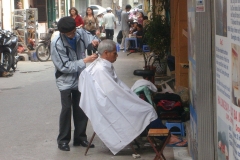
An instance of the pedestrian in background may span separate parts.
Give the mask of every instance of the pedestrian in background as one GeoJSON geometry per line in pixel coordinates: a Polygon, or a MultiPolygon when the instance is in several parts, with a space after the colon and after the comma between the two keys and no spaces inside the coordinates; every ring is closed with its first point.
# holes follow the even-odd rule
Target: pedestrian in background
{"type": "MultiPolygon", "coordinates": [[[[97,18],[95,16],[94,18],[94,13],[92,8],[90,7],[89,6],[86,10],[86,14],[84,18],[83,17],[84,25],[84,29],[88,31],[93,35],[100,35],[99,27],[99,23],[97,18]]],[[[90,49],[92,48],[88,48],[87,50],[87,54],[89,55],[93,55],[91,54],[96,52],[97,51],[90,49]]]]}
{"type": "Polygon", "coordinates": [[[120,6],[117,6],[116,13],[117,18],[118,17],[119,26],[121,22],[121,18],[122,8],[121,10],[120,6]]]}
{"type": "Polygon", "coordinates": [[[71,7],[69,10],[69,12],[70,16],[74,19],[76,23],[76,27],[80,27],[79,28],[85,25],[84,24],[84,23],[81,17],[78,13],[78,11],[75,7],[71,7]]]}
{"type": "Polygon", "coordinates": [[[143,19],[144,15],[142,12],[138,12],[138,15],[137,20],[138,24],[144,25],[143,24],[143,23],[144,17],[143,19]]]}
{"type": "Polygon", "coordinates": [[[97,15],[97,17],[99,24],[99,29],[100,33],[102,33],[103,27],[102,22],[103,24],[103,14],[104,16],[103,11],[99,11],[97,15]]]}
{"type": "MultiPolygon", "coordinates": [[[[126,39],[129,35],[129,22],[134,21],[131,19],[129,19],[129,12],[131,8],[131,5],[128,4],[128,6],[127,4],[124,11],[122,11],[121,16],[121,21],[122,21],[121,25],[122,35],[123,35],[120,49],[122,50],[124,49],[125,41],[125,37],[126,39]]],[[[129,47],[127,46],[126,46],[127,48],[129,47]]]]}
{"type": "Polygon", "coordinates": [[[23,5],[21,1],[17,1],[16,8],[17,9],[23,9],[23,5]]]}
{"type": "Polygon", "coordinates": [[[109,7],[106,8],[107,13],[103,16],[103,27],[105,31],[106,35],[106,39],[110,39],[113,40],[114,33],[114,29],[116,29],[116,23],[114,14],[112,13],[112,9],[109,7]]]}
{"type": "MultiPolygon", "coordinates": [[[[53,63],[55,67],[55,73],[56,83],[58,88],[60,92],[62,109],[60,114],[59,125],[59,134],[57,138],[58,148],[63,151],[70,151],[69,143],[71,139],[71,114],[73,114],[73,120],[75,128],[73,142],[73,146],[80,146],[87,147],[89,143],[88,143],[87,139],[86,130],[88,119],[85,114],[79,106],[79,103],[81,94],[78,90],[78,78],[80,74],[85,68],[87,63],[94,61],[98,56],[94,54],[85,58],[85,50],[87,45],[92,45],[97,47],[99,41],[91,34],[82,29],[83,28],[76,29],[76,24],[73,18],[69,17],[64,17],[59,20],[57,26],[60,33],[54,37],[51,43],[51,56],[53,63]]],[[[89,147],[93,148],[94,144],[89,147]]]]}

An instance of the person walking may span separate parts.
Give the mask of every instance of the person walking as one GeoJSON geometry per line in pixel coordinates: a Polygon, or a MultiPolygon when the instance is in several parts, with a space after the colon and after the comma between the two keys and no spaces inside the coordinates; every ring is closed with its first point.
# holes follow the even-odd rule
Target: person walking
{"type": "Polygon", "coordinates": [[[118,22],[120,26],[121,20],[121,16],[122,10],[119,5],[118,7],[117,5],[116,14],[117,18],[118,16],[118,22]]]}
{"type": "MultiPolygon", "coordinates": [[[[99,23],[97,18],[94,15],[93,9],[90,7],[89,6],[86,10],[86,14],[84,18],[83,19],[84,25],[84,29],[88,31],[93,35],[100,35],[99,27],[99,23]]],[[[91,49],[93,48],[88,48],[87,50],[87,54],[89,55],[93,55],[91,54],[97,52],[94,50],[91,49]]]]}
{"type": "MultiPolygon", "coordinates": [[[[129,35],[129,22],[134,21],[131,19],[129,19],[129,12],[131,8],[131,5],[128,4],[128,6],[127,4],[124,11],[122,11],[121,16],[121,22],[122,20],[121,28],[123,37],[122,40],[120,49],[122,50],[124,49],[125,41],[125,37],[126,39],[129,35]]],[[[126,46],[127,48],[129,47],[127,46],[126,46]]]]}
{"type": "Polygon", "coordinates": [[[114,33],[114,29],[116,29],[116,23],[114,14],[112,13],[112,9],[109,7],[106,8],[107,13],[103,16],[103,27],[105,31],[106,35],[106,39],[110,39],[113,40],[114,33]]]}
{"type": "Polygon", "coordinates": [[[103,27],[102,22],[103,24],[103,14],[104,16],[103,11],[99,11],[97,15],[97,17],[99,24],[99,32],[102,33],[103,27]]]}
{"type": "MultiPolygon", "coordinates": [[[[71,115],[73,112],[73,120],[75,128],[73,142],[73,146],[80,146],[87,147],[89,143],[88,143],[87,139],[86,130],[88,119],[85,114],[79,106],[79,103],[81,94],[78,90],[78,78],[80,74],[85,68],[87,63],[94,61],[98,56],[94,54],[85,58],[85,50],[88,45],[92,45],[96,48],[99,42],[92,34],[82,29],[83,28],[76,29],[76,23],[73,18],[68,16],[60,19],[57,25],[58,29],[60,33],[54,37],[51,43],[51,56],[53,63],[55,67],[55,73],[56,83],[58,88],[60,92],[62,109],[60,114],[59,127],[59,134],[57,138],[58,148],[63,151],[70,151],[69,143],[71,139],[71,115]]],[[[89,147],[93,148],[94,144],[89,147]]]]}
{"type": "Polygon", "coordinates": [[[79,28],[84,26],[84,23],[81,17],[78,13],[78,11],[75,7],[71,7],[69,10],[70,17],[71,17],[75,20],[76,24],[76,28],[77,26],[79,28]]]}

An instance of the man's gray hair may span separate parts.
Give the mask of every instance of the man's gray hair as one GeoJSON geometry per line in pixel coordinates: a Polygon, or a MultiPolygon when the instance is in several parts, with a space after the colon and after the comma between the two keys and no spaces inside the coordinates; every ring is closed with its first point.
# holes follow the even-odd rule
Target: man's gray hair
{"type": "Polygon", "coordinates": [[[112,51],[116,49],[116,44],[113,40],[107,39],[105,40],[104,40],[99,43],[98,50],[98,51],[101,56],[104,52],[105,51],[111,52],[112,51]]]}

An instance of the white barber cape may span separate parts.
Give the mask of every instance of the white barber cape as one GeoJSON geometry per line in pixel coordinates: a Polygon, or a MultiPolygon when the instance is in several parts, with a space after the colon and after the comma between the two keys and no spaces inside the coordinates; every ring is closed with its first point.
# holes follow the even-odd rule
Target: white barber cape
{"type": "Polygon", "coordinates": [[[81,93],[80,106],[87,116],[91,122],[94,130],[98,136],[103,142],[111,151],[115,155],[126,146],[132,142],[136,137],[140,135],[143,131],[149,124],[153,120],[157,119],[157,115],[153,107],[149,104],[141,99],[124,84],[116,75],[114,69],[109,61],[99,58],[93,62],[80,74],[79,81],[79,90],[81,93]]]}

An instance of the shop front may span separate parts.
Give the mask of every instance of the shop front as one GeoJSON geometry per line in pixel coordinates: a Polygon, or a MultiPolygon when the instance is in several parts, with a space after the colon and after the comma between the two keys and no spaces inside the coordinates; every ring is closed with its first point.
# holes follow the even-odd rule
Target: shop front
{"type": "Polygon", "coordinates": [[[40,0],[42,1],[36,0],[0,0],[0,6],[2,2],[2,4],[6,5],[4,7],[0,7],[0,21],[4,22],[3,27],[3,28],[7,28],[12,29],[13,23],[11,20],[12,18],[12,13],[13,13],[15,9],[22,9],[37,8],[38,10],[38,25],[39,23],[38,30],[41,32],[45,32],[46,29],[51,26],[53,22],[58,21],[61,17],[68,16],[69,12],[68,13],[69,8],[74,6],[75,7],[80,11],[81,11],[85,10],[88,5],[88,0],[40,0]],[[3,14],[5,15],[3,18],[3,14]]]}
{"type": "Polygon", "coordinates": [[[201,159],[214,159],[215,155],[215,147],[214,145],[215,141],[214,136],[215,118],[214,113],[215,109],[214,104],[214,96],[213,92],[214,88],[213,77],[213,72],[212,67],[214,62],[212,60],[213,53],[212,50],[212,40],[211,19],[214,18],[211,13],[214,12],[210,6],[211,2],[202,1],[202,5],[196,1],[188,0],[188,6],[187,10],[188,16],[188,49],[189,71],[189,79],[190,107],[190,118],[191,116],[190,125],[191,129],[189,133],[190,148],[190,153],[194,160],[201,159]]]}
{"type": "Polygon", "coordinates": [[[1,30],[3,23],[3,21],[2,18],[3,20],[2,15],[3,17],[2,11],[3,13],[2,8],[2,0],[0,0],[0,28],[1,30]]]}
{"type": "Polygon", "coordinates": [[[196,1],[188,0],[188,30],[188,36],[189,84],[191,99],[191,117],[190,148],[190,153],[194,160],[200,159],[201,160],[205,159],[228,160],[240,159],[240,90],[240,82],[239,78],[240,72],[240,15],[239,1],[233,0],[230,1],[226,0],[196,1]]]}
{"type": "MultiPolygon", "coordinates": [[[[175,58],[175,74],[176,86],[184,86],[189,89],[190,101],[190,121],[189,125],[186,125],[187,131],[188,145],[189,153],[194,160],[234,159],[235,157],[229,158],[230,152],[235,149],[229,149],[228,142],[230,143],[226,137],[234,137],[235,133],[228,134],[228,130],[232,131],[233,125],[227,125],[222,122],[227,121],[219,118],[218,114],[222,114],[223,119],[230,119],[231,113],[234,117],[234,110],[229,107],[230,105],[224,97],[219,98],[218,94],[219,90],[227,95],[231,95],[230,87],[226,84],[227,80],[224,74],[230,71],[229,69],[233,64],[228,66],[224,61],[228,62],[230,58],[225,56],[221,56],[222,61],[218,62],[217,59],[217,52],[215,52],[215,41],[219,46],[221,53],[224,42],[228,43],[232,40],[224,38],[227,35],[231,37],[229,34],[225,34],[228,28],[226,24],[227,21],[225,17],[227,9],[222,6],[230,8],[231,4],[226,5],[224,0],[217,1],[222,11],[215,11],[214,8],[217,8],[214,0],[207,1],[203,0],[194,1],[192,0],[170,0],[171,22],[171,53],[175,58]],[[221,30],[222,37],[215,36],[215,30],[221,30]],[[230,113],[228,115],[224,113],[224,107],[230,113]],[[219,102],[223,107],[218,107],[219,102]],[[188,66],[188,69],[184,68],[183,66],[188,66]],[[221,67],[216,67],[219,63],[221,67]],[[218,19],[222,22],[217,23],[218,19]],[[220,71],[223,74],[216,73],[220,71]],[[226,130],[224,134],[222,130],[226,130]],[[223,16],[220,19],[219,15],[223,16]],[[222,154],[219,158],[219,153],[222,154]]],[[[236,59],[237,54],[234,54],[232,59],[236,59]]],[[[235,86],[238,86],[238,83],[234,81],[235,86]]],[[[234,73],[239,72],[239,69],[234,71],[234,73]]],[[[239,63],[237,59],[234,64],[239,63]]],[[[227,22],[231,22],[230,17],[227,22]]],[[[232,48],[237,48],[235,44],[232,48]]],[[[229,13],[226,15],[230,15],[233,13],[229,13]]],[[[231,87],[235,89],[239,87],[231,87]]],[[[237,100],[234,101],[237,105],[237,100]]]]}
{"type": "Polygon", "coordinates": [[[217,143],[215,147],[217,148],[217,155],[218,159],[240,159],[240,93],[240,29],[240,6],[239,8],[240,2],[235,0],[227,1],[229,0],[224,0],[220,1],[215,1],[215,26],[215,65],[216,100],[217,116],[217,131],[216,135],[217,139],[217,143]]]}
{"type": "Polygon", "coordinates": [[[12,31],[19,36],[19,39],[22,39],[21,43],[25,43],[25,49],[28,44],[28,39],[34,38],[36,43],[34,44],[36,47],[40,33],[46,33],[49,27],[53,27],[52,24],[57,21],[62,17],[69,16],[69,8],[74,6],[80,9],[84,8],[85,11],[87,4],[87,0],[40,0],[42,1],[36,0],[0,0],[0,5],[4,3],[4,8],[0,6],[0,25],[3,29],[7,29],[12,31]],[[29,10],[34,10],[35,13],[31,15],[27,13],[33,12],[29,10]],[[26,35],[31,35],[30,38],[26,35]]]}

